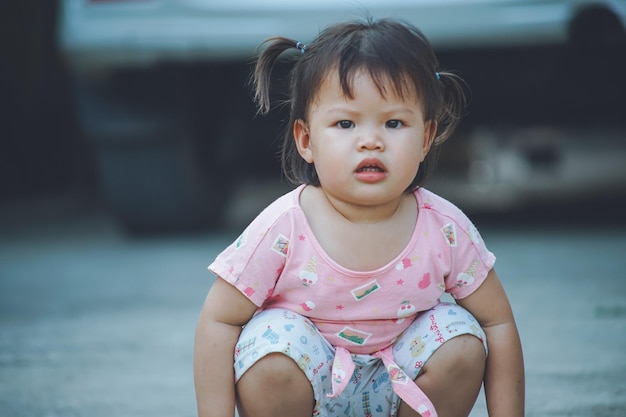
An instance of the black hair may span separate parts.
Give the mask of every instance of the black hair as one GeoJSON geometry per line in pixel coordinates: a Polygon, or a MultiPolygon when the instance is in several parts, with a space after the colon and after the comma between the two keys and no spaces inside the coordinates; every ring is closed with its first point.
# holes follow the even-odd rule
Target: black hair
{"type": "Polygon", "coordinates": [[[289,119],[284,136],[281,152],[282,170],[287,179],[295,184],[320,185],[314,165],[307,162],[298,153],[293,135],[293,125],[298,120],[306,121],[307,112],[329,71],[337,71],[342,90],[347,97],[352,98],[352,82],[356,73],[362,70],[368,73],[383,96],[389,80],[400,98],[415,91],[421,103],[425,121],[436,121],[437,131],[430,150],[407,191],[422,186],[433,170],[440,146],[453,133],[466,106],[466,86],[462,79],[453,73],[439,70],[439,64],[429,41],[421,31],[412,25],[401,20],[389,18],[377,20],[369,18],[365,20],[335,24],[326,28],[307,46],[298,41],[283,37],[273,37],[262,43],[264,48],[258,57],[252,79],[259,113],[267,113],[270,109],[270,90],[272,70],[283,53],[290,50],[296,53],[297,57],[289,75],[289,119]]]}

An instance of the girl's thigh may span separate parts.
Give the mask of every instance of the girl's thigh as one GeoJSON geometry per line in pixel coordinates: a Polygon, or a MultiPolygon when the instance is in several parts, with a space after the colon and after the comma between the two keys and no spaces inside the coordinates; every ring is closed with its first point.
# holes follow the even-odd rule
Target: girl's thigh
{"type": "Polygon", "coordinates": [[[468,334],[475,336],[481,340],[487,353],[486,335],[474,317],[466,310],[457,304],[442,302],[431,309],[420,314],[411,325],[396,342],[393,349],[395,361],[411,379],[417,378],[425,363],[442,344],[456,336],[468,334]]]}

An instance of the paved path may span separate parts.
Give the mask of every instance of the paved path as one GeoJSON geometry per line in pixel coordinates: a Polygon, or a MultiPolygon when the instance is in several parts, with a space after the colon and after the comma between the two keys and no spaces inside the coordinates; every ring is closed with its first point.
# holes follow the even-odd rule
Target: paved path
{"type": "MultiPolygon", "coordinates": [[[[201,303],[213,279],[205,268],[218,251],[233,239],[240,230],[212,234],[136,239],[125,238],[106,215],[80,211],[62,206],[59,211],[3,212],[0,228],[0,417],[188,417],[196,415],[192,377],[192,350],[194,326],[201,303]],[[11,226],[11,215],[22,222],[11,226]]],[[[523,340],[527,372],[527,417],[626,417],[626,261],[626,227],[592,226],[580,230],[559,226],[521,227],[513,228],[479,224],[483,235],[498,258],[497,267],[514,306],[523,340]]],[[[471,417],[486,416],[482,399],[471,417]]]]}

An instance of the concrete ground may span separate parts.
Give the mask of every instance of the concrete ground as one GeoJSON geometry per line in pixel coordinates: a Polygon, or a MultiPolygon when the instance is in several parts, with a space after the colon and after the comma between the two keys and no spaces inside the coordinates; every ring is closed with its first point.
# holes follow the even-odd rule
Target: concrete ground
{"type": "MultiPolygon", "coordinates": [[[[216,233],[131,239],[120,232],[108,214],[61,201],[49,201],[44,206],[14,205],[0,210],[0,417],[187,417],[195,415],[192,369],[193,334],[197,315],[213,277],[205,270],[211,259],[241,231],[237,226],[216,233]]],[[[523,342],[527,374],[527,417],[626,417],[626,278],[626,228],[623,221],[616,224],[608,217],[599,223],[580,226],[575,223],[545,221],[538,223],[476,222],[489,246],[498,256],[497,267],[515,311],[523,342]]],[[[266,201],[239,201],[237,207],[244,207],[241,217],[253,212],[266,201]]],[[[487,416],[482,397],[471,416],[487,416]]]]}

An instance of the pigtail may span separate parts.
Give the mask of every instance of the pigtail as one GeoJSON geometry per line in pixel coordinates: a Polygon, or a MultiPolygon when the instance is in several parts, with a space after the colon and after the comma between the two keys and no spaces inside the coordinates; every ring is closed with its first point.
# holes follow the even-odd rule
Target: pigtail
{"type": "Polygon", "coordinates": [[[465,111],[468,102],[468,98],[469,89],[463,79],[454,73],[440,71],[432,74],[438,92],[431,96],[431,100],[434,105],[431,109],[432,113],[427,110],[427,114],[432,114],[427,118],[437,120],[437,131],[431,147],[426,157],[422,163],[414,180],[408,190],[411,191],[425,184],[434,171],[441,151],[441,145],[452,135],[465,111]]]}
{"type": "Polygon", "coordinates": [[[443,100],[440,112],[437,117],[438,123],[437,135],[434,144],[439,145],[446,141],[454,132],[464,114],[469,101],[469,88],[463,79],[459,76],[451,72],[438,72],[438,76],[443,100]]]}
{"type": "Polygon", "coordinates": [[[268,113],[271,107],[270,97],[271,81],[271,77],[273,69],[279,58],[284,52],[290,49],[297,48],[302,51],[304,46],[299,42],[283,37],[272,37],[263,42],[260,47],[262,50],[257,60],[253,74],[252,79],[254,94],[254,100],[257,106],[258,113],[263,114],[268,113]]]}

